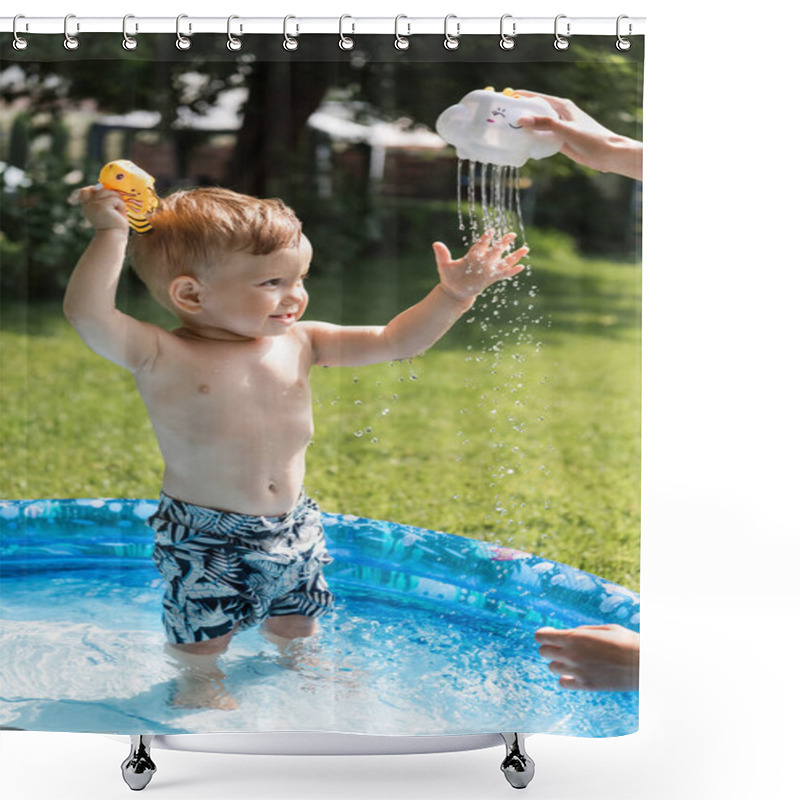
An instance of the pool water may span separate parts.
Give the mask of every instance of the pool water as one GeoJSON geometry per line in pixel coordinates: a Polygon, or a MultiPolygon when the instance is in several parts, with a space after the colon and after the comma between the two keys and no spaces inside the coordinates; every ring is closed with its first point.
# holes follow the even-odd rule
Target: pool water
{"type": "Polygon", "coordinates": [[[237,635],[219,663],[239,707],[234,710],[174,708],[170,703],[178,673],[163,652],[164,636],[160,621],[161,579],[150,559],[152,533],[142,522],[154,509],[154,501],[113,500],[0,502],[2,528],[0,614],[0,725],[28,730],[129,733],[190,733],[309,730],[396,735],[469,734],[508,730],[590,736],[617,736],[638,728],[638,694],[623,692],[579,692],[563,690],[538,654],[533,632],[543,624],[557,627],[614,622],[638,629],[639,596],[589,574],[524,553],[452,535],[348,516],[323,515],[333,562],[325,571],[337,599],[335,611],[322,619],[319,634],[296,645],[289,659],[252,629],[237,635]]]}

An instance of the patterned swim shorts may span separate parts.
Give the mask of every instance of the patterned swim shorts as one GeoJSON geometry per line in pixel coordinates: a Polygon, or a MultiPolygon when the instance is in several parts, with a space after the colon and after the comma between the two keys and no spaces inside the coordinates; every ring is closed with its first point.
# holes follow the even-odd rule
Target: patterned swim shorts
{"type": "Polygon", "coordinates": [[[319,507],[303,494],[295,509],[280,517],[254,516],[211,509],[177,500],[162,493],[157,510],[146,522],[155,531],[154,562],[166,582],[162,616],[168,640],[173,643],[194,643],[225,635],[238,625],[239,630],[254,626],[269,617],[295,614],[316,618],[332,609],[334,601],[321,569],[333,560],[327,552],[319,507]]]}

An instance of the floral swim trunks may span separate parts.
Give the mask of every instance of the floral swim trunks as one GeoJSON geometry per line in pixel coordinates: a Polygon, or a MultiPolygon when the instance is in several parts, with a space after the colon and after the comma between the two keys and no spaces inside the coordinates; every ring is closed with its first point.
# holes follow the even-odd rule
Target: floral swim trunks
{"type": "Polygon", "coordinates": [[[216,510],[180,501],[162,493],[157,510],[146,522],[156,532],[153,559],[166,584],[163,600],[162,618],[169,642],[177,644],[198,642],[226,635],[238,625],[239,630],[254,626],[269,617],[296,614],[315,618],[331,610],[334,600],[321,569],[333,560],[327,552],[319,507],[303,494],[293,510],[280,517],[255,516],[216,510]]]}

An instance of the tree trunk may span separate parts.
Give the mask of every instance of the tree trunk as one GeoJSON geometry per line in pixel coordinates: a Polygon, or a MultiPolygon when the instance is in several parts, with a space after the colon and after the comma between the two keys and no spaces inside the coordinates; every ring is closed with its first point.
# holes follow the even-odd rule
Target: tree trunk
{"type": "Polygon", "coordinates": [[[235,190],[255,196],[272,196],[285,194],[291,178],[291,172],[307,121],[320,104],[331,82],[332,72],[320,69],[320,64],[312,62],[256,62],[248,81],[249,93],[245,105],[242,125],[229,166],[228,185],[235,190]]]}

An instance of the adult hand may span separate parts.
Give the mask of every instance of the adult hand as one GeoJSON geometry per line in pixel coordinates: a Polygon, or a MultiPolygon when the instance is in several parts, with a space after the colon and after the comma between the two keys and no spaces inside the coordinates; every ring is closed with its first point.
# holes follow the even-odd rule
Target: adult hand
{"type": "Polygon", "coordinates": [[[565,143],[560,151],[577,163],[604,172],[612,172],[639,180],[642,178],[642,144],[630,138],[618,135],[602,125],[570,100],[524,90],[514,90],[525,97],[538,97],[548,102],[558,114],[558,119],[545,116],[533,116],[520,118],[519,123],[522,127],[535,131],[553,131],[564,137],[565,143]]]}
{"type": "Polygon", "coordinates": [[[584,626],[563,630],[546,627],[536,630],[535,637],[540,646],[539,652],[542,657],[551,661],[548,669],[560,676],[559,684],[564,688],[581,690],[632,691],[638,689],[639,660],[639,634],[619,625],[584,626]]]}

